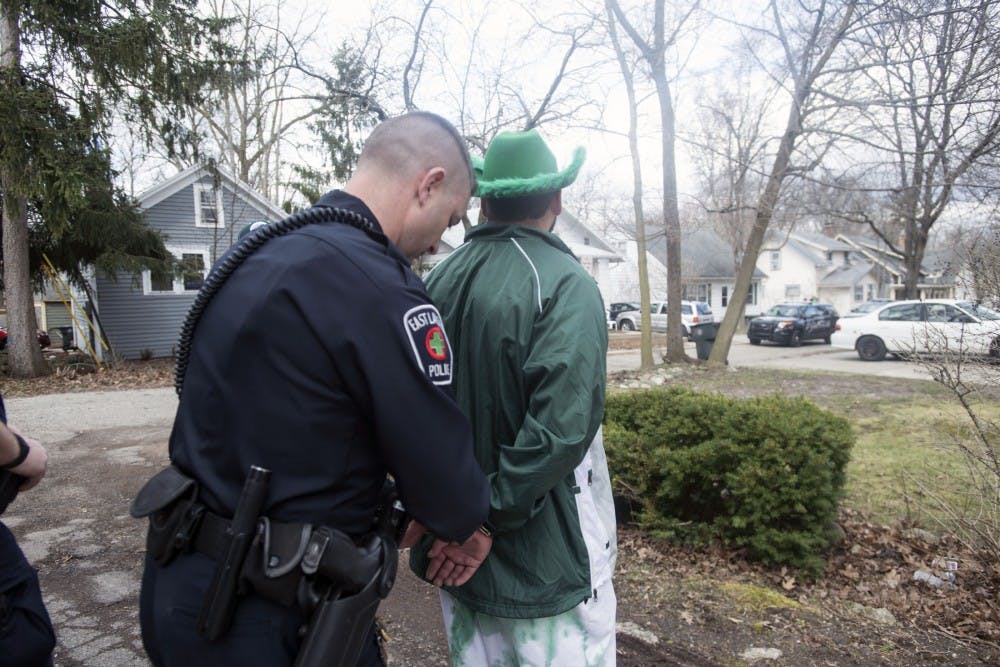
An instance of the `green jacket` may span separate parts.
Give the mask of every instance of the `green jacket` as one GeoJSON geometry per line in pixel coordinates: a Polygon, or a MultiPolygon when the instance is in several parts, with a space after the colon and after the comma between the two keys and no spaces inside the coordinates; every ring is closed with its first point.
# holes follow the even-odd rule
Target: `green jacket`
{"type": "MultiPolygon", "coordinates": [[[[614,509],[600,429],[604,413],[606,374],[607,328],[602,300],[596,284],[557,236],[517,225],[489,223],[472,228],[463,244],[425,278],[429,294],[440,310],[453,349],[454,383],[459,404],[472,422],[476,457],[491,483],[490,521],[497,530],[490,555],[468,584],[448,591],[474,610],[501,617],[532,618],[556,615],[578,605],[612,576],[616,551],[614,509]]],[[[411,552],[411,567],[420,577],[426,572],[428,540],[411,552]]]]}

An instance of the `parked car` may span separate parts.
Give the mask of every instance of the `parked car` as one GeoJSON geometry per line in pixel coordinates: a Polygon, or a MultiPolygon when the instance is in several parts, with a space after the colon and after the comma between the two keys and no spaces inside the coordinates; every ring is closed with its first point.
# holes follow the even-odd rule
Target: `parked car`
{"type": "MultiPolygon", "coordinates": [[[[38,343],[42,349],[49,347],[51,343],[49,335],[46,331],[39,329],[37,332],[38,343]]],[[[8,337],[7,327],[0,327],[0,350],[4,350],[6,348],[8,337]]]]}
{"type": "MultiPolygon", "coordinates": [[[[709,305],[703,302],[689,301],[681,301],[681,316],[683,331],[683,336],[690,338],[692,325],[714,322],[714,315],[709,305]]],[[[651,328],[655,331],[667,331],[667,305],[665,301],[651,302],[651,328]]],[[[620,314],[617,320],[618,328],[625,331],[638,331],[641,324],[641,315],[638,307],[620,314]]]]}
{"type": "Polygon", "coordinates": [[[948,299],[922,300],[888,302],[872,312],[840,322],[837,331],[832,338],[833,346],[856,350],[863,361],[880,361],[888,354],[900,355],[917,354],[956,353],[1000,356],[1000,313],[972,302],[948,299]]]}
{"type": "Polygon", "coordinates": [[[633,310],[639,310],[640,306],[638,302],[615,302],[608,305],[606,311],[609,329],[618,329],[618,317],[621,313],[633,310]]]}
{"type": "Polygon", "coordinates": [[[611,319],[617,322],[618,316],[627,311],[636,311],[640,310],[640,306],[639,302],[616,302],[609,304],[608,308],[611,319]]]}
{"type": "Polygon", "coordinates": [[[856,317],[873,311],[885,305],[894,301],[893,299],[877,298],[865,302],[853,308],[848,312],[840,316],[841,319],[845,318],[856,317]]]}
{"type": "Polygon", "coordinates": [[[748,329],[748,336],[750,344],[757,345],[766,340],[790,346],[799,346],[803,340],[820,339],[829,344],[839,316],[835,308],[831,304],[811,303],[786,303],[773,306],[762,315],[751,320],[748,329]]]}

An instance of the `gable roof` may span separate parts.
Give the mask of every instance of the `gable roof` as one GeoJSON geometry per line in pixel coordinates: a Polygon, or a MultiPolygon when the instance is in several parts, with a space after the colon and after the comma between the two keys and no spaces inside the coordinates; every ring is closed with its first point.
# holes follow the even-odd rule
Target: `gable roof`
{"type": "MultiPolygon", "coordinates": [[[[713,230],[704,228],[681,231],[682,279],[685,283],[701,279],[719,279],[734,280],[737,272],[734,253],[728,244],[713,230]]],[[[666,266],[666,239],[662,227],[648,227],[652,232],[647,231],[647,251],[662,265],[666,266]]],[[[765,273],[755,266],[752,278],[757,279],[766,277],[765,273]]]]}
{"type": "Polygon", "coordinates": [[[821,278],[819,282],[819,286],[824,287],[853,287],[872,271],[874,264],[870,262],[863,262],[861,263],[839,266],[821,278]]]}
{"type": "MultiPolygon", "coordinates": [[[[934,248],[927,247],[920,268],[920,285],[950,285],[954,283],[958,270],[955,249],[938,247],[934,248]]],[[[885,243],[878,238],[840,234],[837,238],[853,246],[856,252],[862,255],[895,276],[905,276],[906,269],[903,257],[897,253],[889,249],[885,243]]]]}
{"type": "Polygon", "coordinates": [[[792,232],[789,236],[804,245],[811,247],[824,253],[835,251],[848,252],[854,249],[850,245],[838,239],[823,234],[808,232],[792,232]]]}
{"type": "MultiPolygon", "coordinates": [[[[211,177],[212,173],[205,165],[194,165],[140,193],[137,198],[142,209],[147,210],[168,198],[201,180],[207,176],[211,177]]],[[[257,209],[265,216],[274,221],[284,219],[288,214],[260,194],[249,185],[235,176],[225,167],[216,165],[215,169],[224,185],[227,185],[246,201],[257,209]]]]}

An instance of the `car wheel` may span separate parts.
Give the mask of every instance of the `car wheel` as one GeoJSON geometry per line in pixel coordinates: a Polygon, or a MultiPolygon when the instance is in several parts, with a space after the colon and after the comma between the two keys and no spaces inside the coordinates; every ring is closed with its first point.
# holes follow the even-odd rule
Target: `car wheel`
{"type": "Polygon", "coordinates": [[[989,349],[989,356],[995,358],[1000,358],[1000,337],[992,339],[989,349]]]}
{"type": "Polygon", "coordinates": [[[619,324],[620,329],[623,331],[635,331],[635,326],[631,320],[622,320],[619,324]]]}
{"type": "Polygon", "coordinates": [[[760,345],[761,343],[761,339],[757,338],[749,338],[749,341],[751,345],[760,345]]]}
{"type": "Polygon", "coordinates": [[[832,341],[831,340],[831,335],[826,335],[823,340],[825,344],[830,345],[832,341]]]}
{"type": "Polygon", "coordinates": [[[886,355],[886,348],[882,340],[876,336],[863,336],[856,342],[856,349],[861,360],[866,361],[880,361],[884,359],[886,355]]]}
{"type": "Polygon", "coordinates": [[[802,341],[801,336],[801,332],[793,330],[790,338],[788,344],[791,347],[796,347],[800,346],[802,341]]]}

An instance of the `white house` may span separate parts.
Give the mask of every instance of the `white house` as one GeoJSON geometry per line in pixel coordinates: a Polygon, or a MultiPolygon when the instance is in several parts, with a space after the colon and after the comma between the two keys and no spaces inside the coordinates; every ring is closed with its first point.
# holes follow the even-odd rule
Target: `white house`
{"type": "MultiPolygon", "coordinates": [[[[783,302],[815,300],[831,304],[841,313],[849,311],[861,303],[876,298],[901,298],[905,269],[901,256],[887,249],[883,242],[868,237],[839,234],[834,238],[823,234],[804,232],[793,232],[786,234],[773,234],[766,241],[758,258],[757,268],[767,275],[762,284],[762,304],[764,308],[783,302]]],[[[924,259],[919,285],[920,298],[955,297],[955,277],[950,253],[941,254],[930,249],[924,259]]]]}
{"type": "MultiPolygon", "coordinates": [[[[686,229],[681,231],[681,265],[682,297],[687,300],[705,302],[712,308],[715,320],[722,321],[734,292],[737,269],[732,248],[717,234],[708,228],[686,229]]],[[[646,263],[650,266],[650,290],[652,300],[666,299],[666,242],[662,230],[653,229],[647,244],[649,255],[654,261],[646,263]]],[[[746,318],[761,314],[760,286],[765,274],[755,268],[744,310],[746,318]]],[[[637,286],[634,295],[627,300],[635,300],[639,297],[637,286]]]]}
{"type": "Polygon", "coordinates": [[[858,256],[853,246],[843,241],[820,234],[794,232],[787,235],[773,234],[765,241],[756,265],[767,276],[762,285],[762,303],[765,308],[782,302],[815,300],[831,304],[840,312],[848,311],[860,302],[883,296],[874,263],[858,256]]]}

